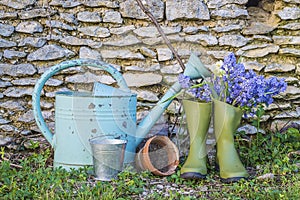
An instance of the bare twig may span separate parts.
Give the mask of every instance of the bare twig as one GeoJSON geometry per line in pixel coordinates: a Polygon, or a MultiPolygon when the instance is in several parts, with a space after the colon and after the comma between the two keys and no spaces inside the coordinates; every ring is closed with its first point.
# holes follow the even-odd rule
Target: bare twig
{"type": "Polygon", "coordinates": [[[142,0],[136,0],[136,1],[141,9],[142,9],[145,14],[149,16],[149,17],[156,27],[158,31],[161,35],[166,44],[172,52],[174,55],[176,59],[179,63],[180,66],[184,71],[185,67],[181,59],[178,54],[173,47],[169,39],[167,38],[159,24],[155,18],[149,10],[147,9],[146,8],[141,1],[142,0]]]}
{"type": "MultiPolygon", "coordinates": [[[[22,166],[11,163],[10,162],[10,166],[21,169],[24,168],[22,166]]],[[[7,161],[11,161],[9,159],[5,158],[3,158],[3,160],[7,161]]],[[[0,162],[3,162],[1,159],[0,162]]]]}

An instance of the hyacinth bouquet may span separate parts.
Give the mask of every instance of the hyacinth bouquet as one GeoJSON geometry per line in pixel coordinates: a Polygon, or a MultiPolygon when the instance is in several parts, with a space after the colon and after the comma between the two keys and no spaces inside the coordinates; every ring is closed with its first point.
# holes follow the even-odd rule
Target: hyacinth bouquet
{"type": "Polygon", "coordinates": [[[273,96],[285,91],[287,86],[287,85],[283,78],[272,77],[266,78],[262,75],[258,75],[252,70],[246,70],[242,63],[238,63],[234,54],[230,53],[224,60],[217,62],[214,69],[210,80],[206,80],[201,83],[195,83],[187,76],[180,74],[178,78],[182,88],[186,89],[194,98],[200,101],[209,102],[213,99],[221,101],[243,110],[247,114],[253,115],[256,107],[263,104],[267,106],[273,102],[273,96]]]}
{"type": "Polygon", "coordinates": [[[209,79],[204,78],[200,83],[192,81],[190,77],[180,74],[178,78],[181,86],[192,98],[183,100],[183,106],[185,111],[188,129],[190,137],[190,149],[188,157],[181,170],[181,177],[197,179],[205,178],[207,172],[206,163],[207,165],[206,139],[211,116],[213,116],[214,133],[216,140],[216,147],[217,151],[216,160],[216,167],[219,171],[221,180],[225,182],[233,182],[249,176],[248,172],[241,162],[234,145],[234,134],[240,123],[243,114],[247,116],[255,114],[255,109],[259,106],[264,104],[267,106],[273,102],[273,96],[285,91],[287,86],[284,80],[275,77],[265,78],[264,76],[258,75],[253,70],[246,70],[242,63],[238,63],[234,54],[230,53],[222,62],[218,62],[209,79]]]}

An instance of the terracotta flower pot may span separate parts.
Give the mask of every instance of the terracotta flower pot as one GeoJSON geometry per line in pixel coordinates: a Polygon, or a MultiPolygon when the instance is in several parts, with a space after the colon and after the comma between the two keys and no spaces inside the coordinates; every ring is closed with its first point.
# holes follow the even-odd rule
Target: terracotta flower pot
{"type": "Polygon", "coordinates": [[[168,137],[164,136],[155,136],[149,139],[148,139],[143,148],[137,153],[135,161],[137,168],[141,170],[150,170],[153,174],[161,176],[166,176],[170,175],[174,173],[179,163],[179,152],[176,146],[168,137]]]}

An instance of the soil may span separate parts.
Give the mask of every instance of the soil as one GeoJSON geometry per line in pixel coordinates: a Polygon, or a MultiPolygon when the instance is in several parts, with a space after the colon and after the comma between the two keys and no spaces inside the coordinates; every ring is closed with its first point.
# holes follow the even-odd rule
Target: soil
{"type": "Polygon", "coordinates": [[[170,163],[168,159],[168,155],[167,153],[166,146],[158,145],[160,144],[151,143],[149,147],[149,154],[150,160],[153,166],[157,169],[162,172],[167,172],[169,169],[169,165],[170,163]]]}

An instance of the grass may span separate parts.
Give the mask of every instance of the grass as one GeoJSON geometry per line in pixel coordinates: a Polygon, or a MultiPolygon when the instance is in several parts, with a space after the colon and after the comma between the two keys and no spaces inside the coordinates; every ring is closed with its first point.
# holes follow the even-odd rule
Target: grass
{"type": "Polygon", "coordinates": [[[35,142],[33,150],[29,151],[30,156],[25,156],[14,159],[14,165],[12,161],[4,158],[12,152],[6,152],[6,149],[2,147],[0,153],[2,160],[0,166],[0,199],[116,199],[224,199],[300,199],[300,180],[299,169],[300,157],[299,153],[300,145],[300,135],[299,130],[291,128],[284,133],[269,133],[265,135],[258,134],[249,138],[243,133],[238,133],[236,137],[236,145],[239,150],[242,162],[246,165],[251,175],[250,179],[228,184],[221,183],[214,167],[210,167],[210,172],[206,180],[197,181],[181,179],[179,170],[173,175],[166,177],[157,177],[148,172],[137,173],[133,169],[127,168],[119,174],[118,179],[110,182],[105,182],[95,181],[89,171],[92,169],[84,168],[67,172],[63,169],[52,169],[51,164],[52,154],[50,150],[41,149],[35,142]],[[270,176],[266,178],[260,177],[263,175],[270,176]]]}

